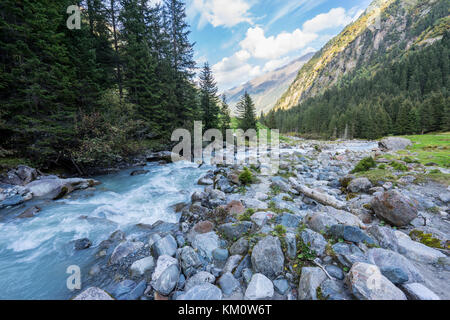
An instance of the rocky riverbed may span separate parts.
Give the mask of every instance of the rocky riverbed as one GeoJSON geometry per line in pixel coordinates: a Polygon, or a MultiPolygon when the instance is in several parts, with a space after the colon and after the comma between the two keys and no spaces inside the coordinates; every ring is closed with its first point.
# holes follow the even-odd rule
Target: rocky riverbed
{"type": "MultiPolygon", "coordinates": [[[[273,176],[262,176],[259,165],[250,166],[252,179],[245,185],[241,175],[245,165],[221,166],[203,168],[195,189],[183,190],[190,200],[170,205],[177,218],[174,222],[162,220],[151,223],[139,223],[126,230],[116,230],[97,241],[87,238],[76,239],[73,244],[76,251],[89,253],[90,259],[83,269],[83,285],[81,290],[72,293],[73,299],[238,300],[246,299],[279,300],[406,300],[450,299],[450,261],[448,257],[450,226],[448,218],[450,190],[447,186],[431,181],[417,181],[413,175],[429,170],[417,163],[409,164],[408,173],[393,170],[390,174],[397,177],[395,181],[376,180],[350,173],[359,161],[370,156],[383,165],[385,154],[407,146],[407,142],[394,139],[383,143],[356,141],[325,142],[300,140],[282,146],[279,173],[273,176]]],[[[22,175],[16,173],[19,178],[14,187],[4,188],[2,204],[6,209],[12,207],[11,197],[26,199],[38,198],[59,199],[76,189],[93,188],[97,180],[56,180],[46,189],[43,184],[50,178],[36,174],[22,175]]],[[[153,169],[146,168],[130,171],[131,176],[144,177],[153,169]]],[[[23,215],[31,220],[37,213],[30,210],[23,215]]]]}

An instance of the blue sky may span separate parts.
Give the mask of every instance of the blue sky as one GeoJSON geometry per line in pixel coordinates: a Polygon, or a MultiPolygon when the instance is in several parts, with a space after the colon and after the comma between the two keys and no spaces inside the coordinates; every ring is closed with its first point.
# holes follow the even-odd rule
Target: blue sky
{"type": "Polygon", "coordinates": [[[191,26],[191,39],[195,43],[195,59],[200,66],[208,60],[213,69],[220,91],[225,90],[245,82],[256,76],[275,69],[309,52],[318,50],[332,37],[336,35],[349,23],[359,16],[372,0],[227,0],[186,0],[188,21],[191,26]]]}

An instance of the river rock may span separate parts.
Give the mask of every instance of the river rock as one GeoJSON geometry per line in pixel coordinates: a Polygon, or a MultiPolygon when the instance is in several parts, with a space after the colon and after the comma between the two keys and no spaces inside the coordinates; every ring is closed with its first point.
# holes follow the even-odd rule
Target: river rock
{"type": "Polygon", "coordinates": [[[130,175],[131,176],[135,176],[142,175],[146,174],[150,172],[149,170],[135,170],[131,172],[130,175]]]}
{"type": "Polygon", "coordinates": [[[228,296],[232,294],[232,293],[240,288],[240,284],[238,280],[229,272],[225,273],[219,278],[218,283],[223,293],[228,296]]]}
{"type": "Polygon", "coordinates": [[[177,243],[175,239],[172,235],[169,234],[163,238],[155,242],[152,247],[155,257],[157,257],[161,255],[166,255],[173,256],[176,254],[177,248],[177,243]]]}
{"type": "Polygon", "coordinates": [[[56,178],[54,179],[46,179],[36,180],[28,184],[27,187],[33,195],[34,197],[44,199],[58,199],[76,190],[85,189],[99,184],[99,182],[91,179],[74,178],[66,179],[62,179],[56,178]]]}
{"type": "Polygon", "coordinates": [[[257,273],[261,273],[269,278],[274,279],[283,272],[284,264],[284,257],[279,239],[271,236],[268,236],[258,242],[253,249],[251,259],[253,267],[257,273]]]}
{"type": "Polygon", "coordinates": [[[294,228],[294,229],[298,227],[302,220],[303,219],[299,216],[293,214],[287,213],[281,213],[283,214],[277,216],[276,221],[277,224],[285,226],[287,228],[294,228]]]}
{"type": "Polygon", "coordinates": [[[156,282],[166,269],[172,265],[174,265],[178,266],[178,261],[177,259],[170,256],[165,255],[161,255],[160,257],[159,255],[156,265],[156,267],[152,275],[152,282],[156,282]]]}
{"type": "Polygon", "coordinates": [[[79,239],[74,242],[74,246],[75,250],[83,250],[89,248],[92,244],[92,243],[89,239],[85,238],[81,239],[79,239]]]}
{"type": "Polygon", "coordinates": [[[248,240],[243,237],[236,241],[230,248],[230,254],[233,255],[243,255],[247,254],[249,248],[249,244],[248,240]]]}
{"type": "Polygon", "coordinates": [[[379,148],[383,151],[396,151],[404,149],[412,145],[412,143],[409,139],[397,137],[387,137],[389,138],[382,139],[379,143],[379,148]]]}
{"type": "Polygon", "coordinates": [[[327,265],[325,268],[325,269],[329,274],[331,276],[339,280],[343,280],[345,276],[342,270],[342,269],[337,266],[333,265],[327,265]]]}
{"type": "Polygon", "coordinates": [[[161,276],[159,276],[156,282],[153,286],[156,291],[161,294],[165,296],[168,296],[173,290],[176,286],[178,282],[180,273],[178,266],[175,264],[173,264],[168,267],[162,272],[161,276]]]}
{"type": "Polygon", "coordinates": [[[232,200],[225,206],[225,210],[231,215],[239,215],[243,214],[246,210],[244,206],[241,201],[237,200],[232,200]]]}
{"type": "Polygon", "coordinates": [[[400,231],[395,231],[395,234],[398,240],[399,252],[410,259],[420,262],[431,264],[438,262],[439,259],[447,256],[435,249],[427,246],[423,244],[412,240],[409,236],[405,234],[400,231]]]}
{"type": "Polygon", "coordinates": [[[185,291],[189,291],[192,288],[196,286],[201,285],[205,283],[209,283],[213,284],[215,281],[215,277],[211,273],[204,271],[200,271],[194,275],[186,280],[185,289],[185,291]]]}
{"type": "Polygon", "coordinates": [[[407,225],[416,218],[418,213],[416,205],[413,201],[399,193],[399,192],[395,190],[391,190],[379,195],[374,197],[371,202],[371,206],[374,211],[376,215],[394,225],[398,227],[402,227],[407,225]]]}
{"type": "Polygon", "coordinates": [[[258,273],[253,275],[251,280],[246,290],[245,295],[246,300],[264,300],[271,299],[274,294],[274,289],[272,281],[262,274],[258,273]]]}
{"type": "Polygon", "coordinates": [[[348,276],[348,284],[353,295],[359,300],[406,300],[404,293],[393,284],[385,277],[381,273],[381,272],[377,266],[364,263],[356,262],[350,270],[348,276]]]}
{"type": "Polygon", "coordinates": [[[275,289],[275,291],[282,295],[286,294],[290,288],[289,282],[286,279],[282,278],[273,281],[273,285],[275,289]]]}
{"type": "Polygon", "coordinates": [[[352,300],[351,296],[348,293],[343,283],[343,282],[330,279],[327,279],[321,283],[320,286],[321,291],[322,299],[327,300],[352,300]]]}
{"type": "Polygon", "coordinates": [[[223,261],[227,260],[228,256],[229,256],[228,251],[227,249],[220,248],[216,248],[212,253],[214,259],[218,261],[223,261]]]}
{"type": "Polygon", "coordinates": [[[206,300],[222,300],[223,295],[221,290],[216,286],[209,283],[204,284],[195,286],[183,294],[179,295],[176,300],[197,300],[201,301],[206,300]]]}
{"type": "Polygon", "coordinates": [[[251,222],[247,221],[243,221],[241,222],[233,223],[229,223],[223,224],[218,227],[218,230],[222,233],[223,233],[226,238],[231,240],[236,239],[241,237],[246,233],[250,231],[253,225],[251,222]]]}
{"type": "Polygon", "coordinates": [[[367,255],[370,263],[378,266],[383,274],[395,284],[397,284],[409,281],[412,282],[423,282],[424,278],[418,269],[406,258],[398,253],[393,251],[380,248],[373,248],[368,251],[367,255]],[[406,279],[406,281],[402,281],[402,279],[406,279]]]}
{"type": "Polygon", "coordinates": [[[114,264],[119,263],[122,259],[135,252],[144,246],[144,243],[140,242],[136,242],[126,241],[118,245],[114,250],[110,258],[109,262],[110,264],[114,264]]]}
{"type": "Polygon", "coordinates": [[[334,225],[329,229],[328,233],[337,239],[341,238],[347,241],[358,243],[363,242],[372,245],[376,242],[358,227],[341,225],[334,225]]]}
{"type": "Polygon", "coordinates": [[[256,224],[259,228],[263,227],[269,219],[271,219],[274,215],[273,213],[269,212],[255,212],[250,218],[252,222],[256,224]]]}
{"type": "Polygon", "coordinates": [[[242,201],[246,208],[250,208],[256,210],[264,210],[268,209],[268,204],[265,202],[261,201],[257,199],[251,198],[243,198],[242,201]]]}
{"type": "Polygon", "coordinates": [[[232,273],[239,265],[242,259],[242,256],[240,255],[232,255],[234,256],[230,256],[227,260],[224,267],[223,266],[223,271],[224,273],[228,272],[232,273]]]}
{"type": "Polygon", "coordinates": [[[196,223],[193,228],[193,231],[198,234],[202,234],[211,232],[214,228],[214,224],[212,222],[208,221],[201,221],[197,223],[196,223]]]}
{"type": "Polygon", "coordinates": [[[192,247],[186,246],[179,250],[179,254],[181,262],[181,266],[183,271],[185,275],[189,276],[193,274],[195,272],[195,268],[199,267],[201,264],[201,262],[199,258],[197,253],[192,247]]]}
{"type": "Polygon", "coordinates": [[[151,256],[135,261],[130,267],[130,273],[132,277],[137,277],[141,276],[145,274],[154,268],[155,265],[154,258],[151,256]]]}
{"type": "Polygon", "coordinates": [[[36,206],[34,206],[29,208],[19,215],[16,217],[21,219],[26,218],[32,218],[36,216],[41,210],[42,209],[36,206]]]}
{"type": "Polygon", "coordinates": [[[348,186],[347,189],[349,191],[355,193],[366,192],[370,191],[369,190],[372,186],[372,184],[368,178],[363,177],[361,178],[357,178],[351,181],[348,186]]]}
{"type": "Polygon", "coordinates": [[[356,262],[368,262],[368,258],[360,248],[353,244],[350,245],[345,243],[337,243],[332,246],[333,253],[335,253],[339,262],[343,265],[349,268],[356,262]]]}
{"type": "Polygon", "coordinates": [[[215,232],[210,232],[202,234],[198,234],[193,237],[192,244],[193,248],[197,249],[199,254],[203,255],[202,256],[211,260],[212,258],[212,251],[220,247],[220,243],[219,238],[215,232]]]}
{"type": "Polygon", "coordinates": [[[302,241],[306,244],[320,256],[324,254],[327,243],[327,242],[324,237],[320,234],[314,231],[309,229],[304,229],[300,234],[302,241]]]}
{"type": "Polygon", "coordinates": [[[97,287],[90,287],[85,290],[72,299],[74,300],[114,300],[107,292],[97,287]]]}
{"type": "Polygon", "coordinates": [[[197,191],[192,194],[191,199],[192,202],[201,201],[205,199],[206,199],[207,195],[205,192],[197,191]]]}
{"type": "Polygon", "coordinates": [[[406,284],[403,284],[401,287],[406,295],[410,300],[441,300],[440,297],[433,292],[429,289],[420,283],[410,283],[406,284]]]}
{"type": "Polygon", "coordinates": [[[317,289],[320,285],[327,277],[324,271],[317,267],[302,267],[301,277],[299,282],[298,295],[298,300],[317,300],[317,289]]]}

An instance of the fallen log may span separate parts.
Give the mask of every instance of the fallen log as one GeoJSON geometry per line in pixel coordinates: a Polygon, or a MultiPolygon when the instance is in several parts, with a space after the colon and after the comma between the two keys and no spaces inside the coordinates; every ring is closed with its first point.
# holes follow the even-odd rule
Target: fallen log
{"type": "Polygon", "coordinates": [[[300,185],[292,176],[289,180],[294,189],[308,197],[324,205],[332,207],[339,210],[343,210],[347,209],[346,203],[343,202],[329,195],[307,187],[300,185]]]}

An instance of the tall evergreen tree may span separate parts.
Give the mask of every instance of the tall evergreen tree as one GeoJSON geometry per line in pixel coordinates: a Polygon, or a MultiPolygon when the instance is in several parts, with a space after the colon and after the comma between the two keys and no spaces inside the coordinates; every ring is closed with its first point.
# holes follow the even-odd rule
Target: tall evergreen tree
{"type": "Polygon", "coordinates": [[[218,89],[215,81],[210,67],[208,63],[205,63],[200,75],[200,83],[201,105],[203,116],[203,122],[205,130],[219,127],[219,117],[220,113],[219,100],[217,96],[218,89]]]}
{"type": "Polygon", "coordinates": [[[222,97],[221,106],[220,121],[222,132],[225,133],[227,129],[231,128],[231,114],[229,106],[227,102],[227,98],[225,94],[222,97]]]}
{"type": "Polygon", "coordinates": [[[257,129],[257,123],[255,111],[255,106],[250,96],[246,91],[238,103],[236,108],[237,108],[238,117],[239,123],[239,127],[245,131],[249,129],[257,129]]]}

